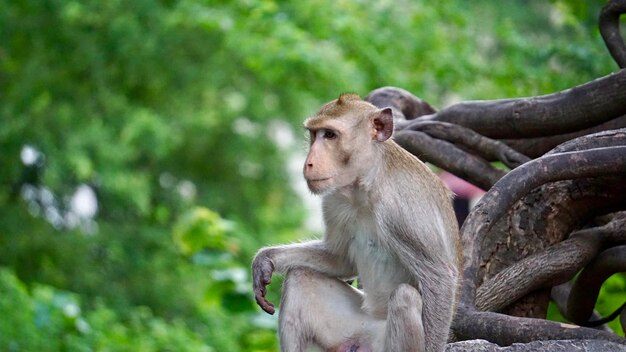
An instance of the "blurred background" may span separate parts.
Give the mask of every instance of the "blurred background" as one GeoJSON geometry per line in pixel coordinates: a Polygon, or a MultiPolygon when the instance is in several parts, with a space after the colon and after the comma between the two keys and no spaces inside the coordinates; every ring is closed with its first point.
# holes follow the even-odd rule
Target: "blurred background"
{"type": "MultiPolygon", "coordinates": [[[[277,351],[275,318],[262,313],[254,304],[249,273],[250,260],[260,246],[315,237],[322,232],[316,203],[301,184],[300,168],[305,152],[303,119],[343,91],[363,95],[383,85],[402,86],[439,109],[461,100],[490,99],[547,94],[589,81],[617,69],[604,47],[597,28],[597,16],[604,1],[433,1],[383,0],[340,1],[82,0],[0,0],[0,351],[277,351]]],[[[626,284],[622,276],[605,285],[599,310],[619,307],[626,284]]],[[[280,279],[271,284],[270,299],[278,302],[280,279]]]]}

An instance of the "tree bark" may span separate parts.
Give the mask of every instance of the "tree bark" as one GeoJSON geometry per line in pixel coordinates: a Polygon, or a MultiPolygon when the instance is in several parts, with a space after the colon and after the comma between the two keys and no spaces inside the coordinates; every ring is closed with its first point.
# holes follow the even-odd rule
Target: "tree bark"
{"type": "Polygon", "coordinates": [[[602,9],[599,19],[599,26],[601,34],[610,53],[620,68],[626,68],[626,46],[620,32],[620,24],[619,19],[622,13],[626,13],[626,0],[614,0],[608,2],[606,6],[602,9]]]}
{"type": "Polygon", "coordinates": [[[515,317],[503,314],[491,312],[480,312],[464,306],[460,306],[453,324],[453,331],[456,337],[462,340],[471,339],[484,339],[502,346],[508,346],[514,343],[527,343],[542,340],[566,340],[570,339],[581,340],[603,340],[618,343],[626,346],[626,339],[609,332],[567,324],[540,319],[515,317]]]}
{"type": "Polygon", "coordinates": [[[560,144],[579,137],[603,131],[624,128],[626,127],[626,114],[619,117],[587,129],[580,130],[575,132],[563,134],[558,134],[544,137],[515,139],[506,139],[500,140],[505,144],[509,146],[513,149],[531,158],[535,158],[539,157],[560,144]]]}
{"type": "Polygon", "coordinates": [[[604,352],[608,351],[619,352],[626,352],[626,346],[619,344],[602,340],[563,340],[535,341],[525,344],[515,344],[505,347],[501,347],[496,344],[483,340],[469,340],[467,341],[453,343],[446,345],[446,352],[464,352],[468,351],[475,352],[574,352],[578,351],[593,352],[604,352]]]}
{"type": "Polygon", "coordinates": [[[421,119],[454,123],[471,129],[485,136],[496,139],[513,138],[525,138],[547,136],[557,134],[570,133],[606,122],[626,114],[626,70],[621,70],[612,74],[561,92],[535,97],[486,101],[475,101],[458,103],[440,111],[435,114],[421,117],[421,119]]]}

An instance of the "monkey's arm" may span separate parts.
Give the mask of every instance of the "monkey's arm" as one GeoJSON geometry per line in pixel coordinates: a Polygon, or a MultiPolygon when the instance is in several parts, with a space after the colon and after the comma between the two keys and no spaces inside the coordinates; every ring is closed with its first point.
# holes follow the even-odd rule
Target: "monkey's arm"
{"type": "Polygon", "coordinates": [[[290,268],[297,267],[304,267],[309,268],[330,276],[345,279],[356,276],[356,272],[354,266],[345,259],[338,256],[330,252],[324,242],[320,240],[306,242],[272,247],[266,247],[260,250],[255,257],[252,264],[253,286],[257,303],[263,310],[270,314],[274,314],[274,305],[265,298],[266,292],[266,286],[270,284],[272,275],[274,271],[285,274],[290,268]]]}
{"type": "Polygon", "coordinates": [[[401,263],[411,274],[413,278],[421,280],[425,279],[427,280],[432,279],[432,274],[436,275],[440,277],[450,278],[457,275],[457,270],[454,257],[447,254],[448,250],[443,246],[438,245],[434,239],[434,236],[422,236],[425,237],[431,237],[431,239],[418,238],[415,234],[405,236],[403,235],[396,237],[397,241],[392,241],[392,245],[398,258],[401,263]]]}
{"type": "MultiPolygon", "coordinates": [[[[410,275],[416,288],[420,289],[420,285],[433,286],[437,287],[436,291],[454,291],[458,274],[455,255],[455,243],[443,229],[436,226],[436,222],[421,221],[412,219],[409,215],[401,216],[394,216],[390,213],[386,218],[386,224],[391,236],[388,244],[400,263],[410,275]]],[[[438,214],[434,214],[428,218],[434,218],[438,214]]]]}
{"type": "Polygon", "coordinates": [[[291,267],[307,267],[332,277],[349,278],[356,275],[355,269],[353,265],[343,258],[332,253],[328,249],[324,241],[320,240],[311,241],[263,248],[257,254],[253,263],[253,267],[255,266],[254,262],[269,260],[272,262],[274,271],[285,274],[291,267]]]}

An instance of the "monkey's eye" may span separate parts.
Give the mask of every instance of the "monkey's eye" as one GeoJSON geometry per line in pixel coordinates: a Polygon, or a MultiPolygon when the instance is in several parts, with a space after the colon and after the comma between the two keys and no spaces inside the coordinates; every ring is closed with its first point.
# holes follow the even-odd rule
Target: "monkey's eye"
{"type": "Polygon", "coordinates": [[[327,129],[325,129],[323,133],[323,138],[331,140],[336,138],[337,136],[337,135],[334,131],[327,129]]]}

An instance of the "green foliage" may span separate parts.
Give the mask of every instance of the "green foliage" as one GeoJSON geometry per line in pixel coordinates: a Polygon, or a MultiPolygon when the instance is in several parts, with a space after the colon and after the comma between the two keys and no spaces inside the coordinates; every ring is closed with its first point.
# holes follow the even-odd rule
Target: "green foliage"
{"type": "Polygon", "coordinates": [[[35,307],[28,294],[25,286],[11,273],[5,269],[0,270],[0,311],[4,317],[10,317],[10,319],[4,319],[0,320],[0,348],[7,351],[28,350],[40,350],[45,346],[45,342],[38,333],[35,324],[35,307]]]}
{"type": "MultiPolygon", "coordinates": [[[[384,85],[402,86],[440,108],[460,99],[489,99],[549,93],[593,79],[614,69],[594,25],[601,2],[481,1],[299,1],[250,0],[234,2],[191,0],[134,1],[0,0],[0,243],[1,287],[0,349],[27,351],[65,350],[144,351],[163,350],[276,351],[275,321],[254,308],[248,273],[250,259],[259,246],[309,235],[302,225],[304,212],[285,163],[305,147],[299,144],[301,121],[322,103],[347,90],[362,94],[384,85]],[[64,310],[67,305],[80,308],[69,317],[64,310]]],[[[279,279],[271,286],[270,298],[278,300],[279,279]]]]}
{"type": "MultiPolygon", "coordinates": [[[[595,308],[600,312],[602,316],[607,316],[612,313],[623,304],[626,300],[623,293],[626,292],[626,275],[622,273],[620,274],[615,274],[608,278],[603,285],[600,291],[599,297],[595,308]]],[[[618,318],[608,324],[612,329],[623,336],[624,336],[624,331],[621,325],[618,318]]]]}
{"type": "Polygon", "coordinates": [[[174,241],[182,252],[188,255],[197,252],[202,249],[226,250],[227,239],[225,237],[224,221],[220,218],[218,214],[205,208],[196,208],[184,213],[174,226],[173,231],[174,241]]]}
{"type": "Polygon", "coordinates": [[[94,351],[214,351],[181,320],[166,321],[153,315],[148,307],[137,307],[126,313],[124,320],[114,311],[100,304],[88,311],[82,311],[77,295],[61,291],[49,286],[39,285],[35,286],[32,293],[28,292],[22,283],[8,269],[0,269],[0,307],[5,317],[12,318],[0,320],[0,349],[4,351],[94,351]]]}

